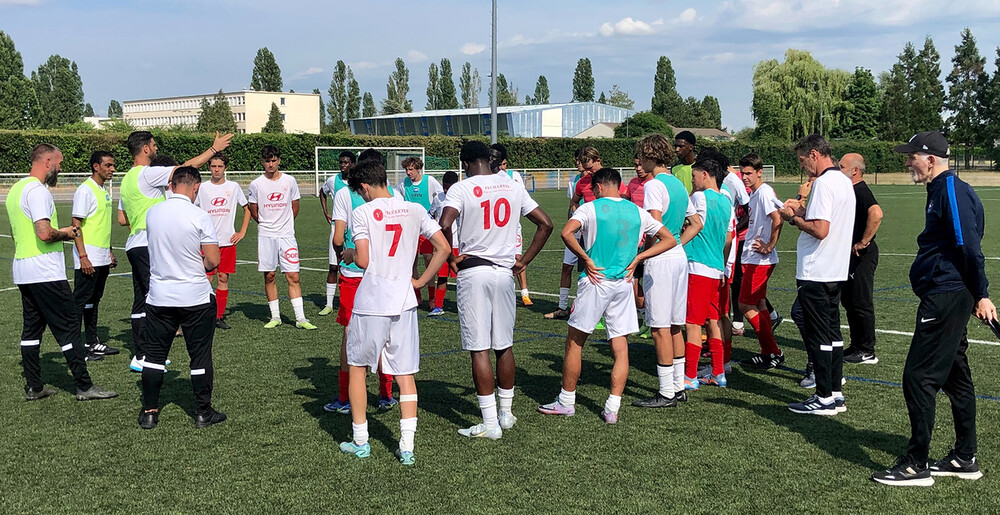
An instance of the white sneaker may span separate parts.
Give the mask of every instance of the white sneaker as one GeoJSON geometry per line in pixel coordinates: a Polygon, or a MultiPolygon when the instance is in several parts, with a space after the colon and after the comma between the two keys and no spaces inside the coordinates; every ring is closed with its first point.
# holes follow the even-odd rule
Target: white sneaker
{"type": "Polygon", "coordinates": [[[143,368],[142,362],[137,356],[133,356],[129,367],[132,371],[141,372],[143,368]]]}
{"type": "Polygon", "coordinates": [[[504,430],[508,430],[514,426],[517,421],[517,417],[510,412],[503,412],[503,411],[499,413],[499,424],[500,428],[504,430]]]}
{"type": "Polygon", "coordinates": [[[459,429],[458,434],[471,438],[488,438],[496,441],[502,437],[502,431],[499,425],[489,428],[481,423],[466,429],[459,429]]]}

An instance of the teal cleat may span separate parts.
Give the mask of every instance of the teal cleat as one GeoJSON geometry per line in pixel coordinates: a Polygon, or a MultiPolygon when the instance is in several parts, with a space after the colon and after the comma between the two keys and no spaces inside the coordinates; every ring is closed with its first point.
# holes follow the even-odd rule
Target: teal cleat
{"type": "Polygon", "coordinates": [[[409,451],[403,451],[397,450],[396,455],[402,465],[407,466],[411,466],[415,464],[415,457],[413,452],[409,451]]]}
{"type": "Polygon", "coordinates": [[[368,458],[370,455],[370,447],[369,443],[359,446],[352,441],[340,443],[340,450],[345,453],[352,454],[358,458],[368,458]]]}

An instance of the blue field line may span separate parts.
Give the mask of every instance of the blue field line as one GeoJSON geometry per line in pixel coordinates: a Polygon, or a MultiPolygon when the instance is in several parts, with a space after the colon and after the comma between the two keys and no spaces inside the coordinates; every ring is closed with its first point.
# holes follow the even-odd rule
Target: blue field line
{"type": "Polygon", "coordinates": [[[904,284],[906,285],[901,285],[899,286],[882,288],[874,289],[873,292],[879,292],[892,290],[899,289],[907,289],[911,288],[911,284],[904,284]]]}
{"type": "MultiPolygon", "coordinates": [[[[902,388],[902,383],[874,379],[857,376],[844,376],[847,380],[862,382],[872,384],[887,386],[902,388]]],[[[996,396],[976,394],[976,398],[979,399],[993,401],[1000,401],[1000,397],[996,396]]],[[[800,374],[804,374],[804,370],[797,369],[785,366],[778,366],[779,369],[794,372],[800,374]]]]}

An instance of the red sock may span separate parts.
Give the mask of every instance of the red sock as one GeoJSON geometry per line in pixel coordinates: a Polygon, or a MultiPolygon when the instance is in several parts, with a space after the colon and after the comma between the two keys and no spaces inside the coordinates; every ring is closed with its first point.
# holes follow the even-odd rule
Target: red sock
{"type": "Polygon", "coordinates": [[[435,284],[433,283],[432,283],[427,285],[428,297],[428,301],[436,300],[436,295],[437,289],[435,284]]]}
{"type": "Polygon", "coordinates": [[[447,290],[445,286],[445,288],[440,288],[435,291],[435,306],[438,308],[443,308],[443,304],[446,294],[447,290]]]}
{"type": "Polygon", "coordinates": [[[339,383],[339,388],[338,397],[340,402],[344,403],[348,402],[349,398],[349,372],[340,370],[338,375],[339,383]]]}
{"type": "Polygon", "coordinates": [[[731,362],[732,347],[732,343],[731,339],[723,341],[723,364],[731,362]]]}
{"type": "Polygon", "coordinates": [[[414,292],[419,305],[422,301],[422,298],[421,289],[417,288],[414,288],[414,292]]]}
{"type": "Polygon", "coordinates": [[[228,290],[216,290],[217,312],[217,319],[222,319],[224,315],[226,308],[228,296],[228,290]]]}
{"type": "Polygon", "coordinates": [[[385,374],[380,371],[378,374],[379,378],[379,392],[380,398],[386,398],[392,396],[392,391],[393,375],[385,374]]]}
{"type": "Polygon", "coordinates": [[[763,354],[778,354],[781,352],[776,343],[773,333],[772,323],[768,311],[763,311],[758,314],[760,328],[757,334],[760,342],[763,354]]]}
{"type": "Polygon", "coordinates": [[[712,375],[718,375],[724,373],[724,360],[723,340],[716,338],[710,338],[707,342],[711,353],[712,375]]]}
{"type": "Polygon", "coordinates": [[[687,341],[685,347],[686,348],[685,359],[685,376],[688,378],[695,378],[697,374],[697,371],[701,346],[687,341]]]}

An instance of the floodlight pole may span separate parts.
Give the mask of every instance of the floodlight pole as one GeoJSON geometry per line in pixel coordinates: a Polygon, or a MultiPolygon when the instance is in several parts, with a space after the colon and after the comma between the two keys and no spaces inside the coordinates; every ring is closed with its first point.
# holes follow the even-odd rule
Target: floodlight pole
{"type": "Polygon", "coordinates": [[[491,143],[497,143],[497,93],[496,89],[497,67],[497,0],[492,0],[492,37],[491,50],[492,54],[491,65],[491,115],[490,119],[491,143]]]}

